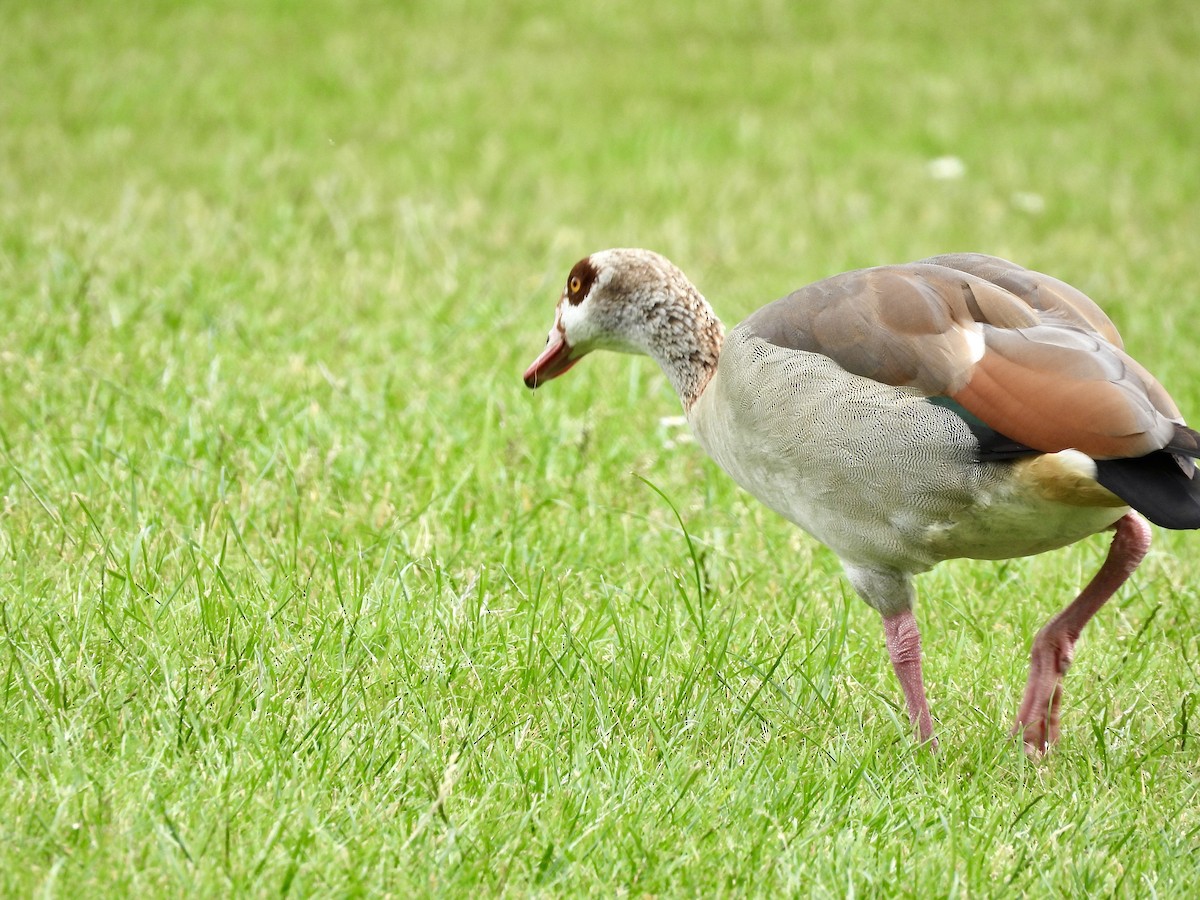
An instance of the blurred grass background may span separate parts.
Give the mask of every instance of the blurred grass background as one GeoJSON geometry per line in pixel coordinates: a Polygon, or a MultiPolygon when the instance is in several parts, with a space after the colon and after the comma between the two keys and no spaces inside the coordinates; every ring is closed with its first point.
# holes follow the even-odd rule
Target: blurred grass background
{"type": "Polygon", "coordinates": [[[1085,636],[1068,683],[1064,747],[1037,767],[1006,739],[1033,634],[1100,563],[1104,540],[1029,561],[945,565],[921,583],[928,680],[944,751],[932,760],[913,749],[875,616],[848,592],[832,556],[740,494],[670,423],[678,404],[650,361],[599,357],[534,396],[518,377],[541,345],[563,277],[577,258],[607,245],[648,245],[682,265],[729,323],[805,282],[848,268],[966,249],[1006,256],[1081,286],[1115,318],[1133,352],[1200,418],[1196,234],[1200,234],[1200,12],[1185,2],[875,2],[655,5],[617,0],[572,8],[550,2],[9,2],[0,34],[0,432],[3,508],[0,512],[0,889],[7,894],[659,894],[956,896],[1029,893],[1187,896],[1197,884],[1195,537],[1159,533],[1155,555],[1085,636]],[[634,475],[647,477],[677,505],[703,559],[699,586],[671,510],[634,475]]]}

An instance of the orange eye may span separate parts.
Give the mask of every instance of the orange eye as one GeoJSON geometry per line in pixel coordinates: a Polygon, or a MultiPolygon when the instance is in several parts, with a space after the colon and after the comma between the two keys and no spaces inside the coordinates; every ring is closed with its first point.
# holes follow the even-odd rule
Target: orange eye
{"type": "Polygon", "coordinates": [[[572,294],[576,294],[581,290],[582,284],[581,279],[577,276],[572,276],[569,282],[569,289],[572,294]]]}

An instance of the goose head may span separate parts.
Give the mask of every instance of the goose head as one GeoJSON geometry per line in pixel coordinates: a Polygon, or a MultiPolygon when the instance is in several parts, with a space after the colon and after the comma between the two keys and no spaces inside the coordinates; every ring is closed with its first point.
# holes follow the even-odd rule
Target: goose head
{"type": "Polygon", "coordinates": [[[660,254],[641,249],[617,248],[594,253],[573,265],[560,295],[545,348],[524,373],[524,382],[531,390],[565,373],[584,356],[596,349],[648,355],[657,360],[688,408],[699,394],[715,369],[724,329],[704,297],[678,268],[660,254]]]}

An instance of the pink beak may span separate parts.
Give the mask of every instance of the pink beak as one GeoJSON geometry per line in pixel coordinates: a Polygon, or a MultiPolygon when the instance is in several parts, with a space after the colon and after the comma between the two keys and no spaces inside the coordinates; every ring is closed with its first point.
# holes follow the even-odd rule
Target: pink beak
{"type": "Polygon", "coordinates": [[[571,358],[572,349],[566,342],[556,322],[556,327],[551,331],[546,347],[524,373],[524,383],[529,389],[534,389],[543,383],[564,374],[579,360],[571,358]]]}

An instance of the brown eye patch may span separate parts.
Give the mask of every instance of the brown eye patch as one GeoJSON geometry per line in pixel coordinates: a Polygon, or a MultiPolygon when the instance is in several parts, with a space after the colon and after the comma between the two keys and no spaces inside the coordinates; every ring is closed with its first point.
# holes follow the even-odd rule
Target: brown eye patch
{"type": "Polygon", "coordinates": [[[578,305],[588,294],[597,276],[597,273],[589,258],[578,261],[572,269],[567,280],[567,300],[573,305],[578,305]]]}

